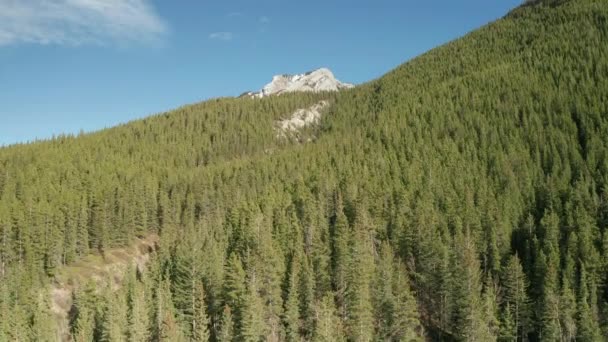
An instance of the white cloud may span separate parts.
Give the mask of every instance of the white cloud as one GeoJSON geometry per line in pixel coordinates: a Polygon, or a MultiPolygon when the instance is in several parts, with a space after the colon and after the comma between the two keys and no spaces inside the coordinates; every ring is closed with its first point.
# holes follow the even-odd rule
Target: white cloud
{"type": "Polygon", "coordinates": [[[210,39],[219,40],[228,41],[232,40],[234,35],[233,34],[232,32],[216,32],[209,34],[209,36],[210,39]]]}
{"type": "Polygon", "coordinates": [[[259,22],[262,24],[266,24],[270,23],[270,18],[266,16],[262,16],[259,18],[259,22]]]}
{"type": "Polygon", "coordinates": [[[110,41],[127,41],[147,43],[155,42],[167,32],[167,26],[157,14],[147,0],[0,0],[0,45],[24,43],[70,45],[95,44],[104,44],[110,41]]]}

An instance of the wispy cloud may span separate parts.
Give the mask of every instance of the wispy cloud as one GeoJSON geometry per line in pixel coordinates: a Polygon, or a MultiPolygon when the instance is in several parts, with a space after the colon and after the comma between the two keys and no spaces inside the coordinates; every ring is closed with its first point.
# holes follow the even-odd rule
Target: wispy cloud
{"type": "Polygon", "coordinates": [[[24,43],[70,45],[95,44],[105,44],[109,42],[124,41],[147,43],[156,42],[168,31],[167,26],[147,0],[0,0],[0,45],[24,43]]]}
{"type": "Polygon", "coordinates": [[[262,24],[266,24],[270,23],[270,18],[266,16],[263,16],[259,17],[259,22],[262,24]]]}
{"type": "Polygon", "coordinates": [[[232,40],[234,37],[233,33],[231,32],[215,32],[210,34],[209,35],[209,39],[217,40],[228,41],[232,40]]]}
{"type": "Polygon", "coordinates": [[[241,17],[245,15],[241,12],[231,12],[226,15],[226,16],[230,18],[239,17],[241,17]]]}

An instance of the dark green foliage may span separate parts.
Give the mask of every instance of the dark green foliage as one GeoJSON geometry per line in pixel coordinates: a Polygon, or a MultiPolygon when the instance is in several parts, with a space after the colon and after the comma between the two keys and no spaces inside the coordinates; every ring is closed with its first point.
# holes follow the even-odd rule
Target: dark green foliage
{"type": "Polygon", "coordinates": [[[53,324],[45,291],[61,269],[92,253],[106,258],[111,251],[149,234],[160,235],[159,249],[143,269],[125,271],[111,287],[97,283],[76,285],[68,332],[74,340],[180,341],[185,340],[237,341],[246,340],[381,341],[444,340],[483,341],[599,341],[608,339],[608,10],[607,0],[537,1],[527,2],[498,21],[414,59],[376,80],[345,92],[289,94],[261,99],[214,99],[95,133],[0,149],[0,340],[43,340],[53,324]],[[320,124],[301,131],[297,140],[277,138],[274,121],[324,99],[331,103],[320,124]]]}
{"type": "Polygon", "coordinates": [[[206,301],[205,297],[204,286],[201,281],[195,282],[194,295],[194,313],[192,321],[192,331],[191,333],[193,341],[208,341],[210,337],[209,326],[209,318],[208,320],[206,301]]]}
{"type": "Polygon", "coordinates": [[[501,280],[503,292],[502,295],[502,307],[504,311],[504,316],[509,317],[508,321],[504,321],[507,325],[509,334],[517,341],[527,335],[529,330],[531,315],[528,297],[528,282],[519,259],[518,255],[512,255],[508,260],[503,270],[501,280]]]}
{"type": "Polygon", "coordinates": [[[298,281],[300,270],[300,260],[298,256],[300,254],[296,254],[292,258],[289,271],[287,275],[284,305],[284,315],[283,320],[285,327],[285,339],[288,341],[296,341],[299,339],[301,327],[300,304],[300,299],[298,281]]]}
{"type": "Polygon", "coordinates": [[[416,301],[414,296],[411,292],[409,281],[406,269],[400,262],[396,261],[391,247],[385,242],[381,247],[377,261],[376,274],[374,277],[375,310],[377,326],[376,336],[375,340],[390,341],[410,341],[423,340],[423,330],[421,325],[416,301]]]}
{"type": "Polygon", "coordinates": [[[334,295],[329,293],[320,300],[315,311],[315,327],[312,340],[319,342],[340,342],[345,340],[342,324],[340,319],[337,315],[334,302],[334,295]]]}
{"type": "Polygon", "coordinates": [[[224,311],[223,310],[221,318],[219,331],[216,337],[217,341],[224,342],[228,342],[234,340],[234,326],[232,314],[229,306],[225,306],[224,311]]]}

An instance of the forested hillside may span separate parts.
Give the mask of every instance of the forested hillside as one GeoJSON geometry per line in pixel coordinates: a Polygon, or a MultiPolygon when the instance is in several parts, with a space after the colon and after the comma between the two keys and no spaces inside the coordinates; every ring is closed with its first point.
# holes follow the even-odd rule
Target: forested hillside
{"type": "Polygon", "coordinates": [[[47,289],[61,269],[88,255],[131,244],[137,238],[157,233],[161,240],[144,273],[133,267],[120,288],[92,283],[77,287],[70,313],[70,339],[77,341],[424,341],[608,341],[608,0],[541,1],[528,2],[497,21],[406,63],[379,79],[340,93],[292,94],[262,98],[216,99],[99,132],[0,149],[0,341],[54,341],[59,339],[47,289]],[[276,136],[274,122],[325,99],[329,104],[319,125],[300,132],[298,139],[276,136]]]}

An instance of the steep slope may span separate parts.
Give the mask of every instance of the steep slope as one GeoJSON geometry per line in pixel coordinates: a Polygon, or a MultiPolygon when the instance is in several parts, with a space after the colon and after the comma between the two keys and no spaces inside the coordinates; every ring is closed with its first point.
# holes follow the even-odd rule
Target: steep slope
{"type": "Polygon", "coordinates": [[[36,336],[47,328],[48,304],[31,294],[63,265],[90,253],[125,244],[151,231],[160,234],[160,247],[148,273],[121,292],[105,296],[82,294],[70,326],[74,337],[139,336],[148,339],[200,339],[206,335],[243,340],[496,340],[605,340],[608,335],[608,141],[608,1],[581,0],[577,1],[539,1],[517,8],[500,20],[408,62],[383,77],[344,93],[295,93],[269,97],[213,100],[90,135],[0,149],[0,340],[36,336]],[[277,138],[273,123],[322,101],[329,103],[308,145],[277,138]]]}

